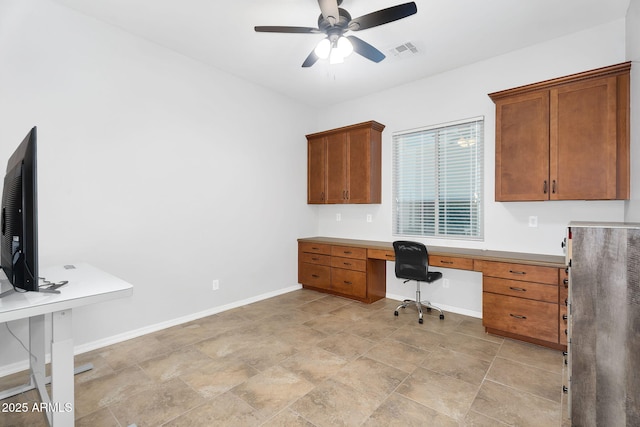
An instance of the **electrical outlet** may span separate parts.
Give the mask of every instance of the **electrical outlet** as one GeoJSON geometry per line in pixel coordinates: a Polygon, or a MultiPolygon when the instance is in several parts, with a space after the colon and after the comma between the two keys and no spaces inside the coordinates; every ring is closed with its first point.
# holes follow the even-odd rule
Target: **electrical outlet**
{"type": "Polygon", "coordinates": [[[339,222],[341,221],[341,215],[340,213],[336,213],[336,221],[339,222]]]}
{"type": "Polygon", "coordinates": [[[366,222],[371,223],[372,221],[372,216],[371,214],[367,214],[366,217],[366,222]]]}
{"type": "Polygon", "coordinates": [[[534,228],[536,228],[538,225],[538,217],[536,216],[529,216],[528,221],[528,226],[534,228]]]}
{"type": "Polygon", "coordinates": [[[215,279],[217,280],[213,280],[212,285],[212,290],[218,290],[219,288],[219,280],[215,279]]]}
{"type": "Polygon", "coordinates": [[[443,288],[449,288],[450,286],[449,279],[445,278],[443,280],[443,288]]]}

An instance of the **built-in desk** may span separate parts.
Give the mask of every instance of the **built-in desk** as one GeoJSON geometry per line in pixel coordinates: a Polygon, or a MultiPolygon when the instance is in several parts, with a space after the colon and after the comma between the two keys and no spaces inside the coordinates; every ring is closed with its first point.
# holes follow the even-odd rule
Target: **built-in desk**
{"type": "MultiPolygon", "coordinates": [[[[431,266],[481,272],[483,276],[483,324],[487,332],[510,337],[558,349],[566,349],[565,323],[567,287],[565,257],[558,256],[461,248],[429,246],[429,262],[431,266]]],[[[322,237],[298,238],[298,279],[303,287],[355,299],[365,303],[371,303],[386,296],[386,261],[395,261],[392,243],[387,242],[322,237]]]]}

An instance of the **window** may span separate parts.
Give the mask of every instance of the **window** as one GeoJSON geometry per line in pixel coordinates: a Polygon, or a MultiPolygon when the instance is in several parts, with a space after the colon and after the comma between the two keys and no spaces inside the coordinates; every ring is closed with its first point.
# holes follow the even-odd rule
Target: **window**
{"type": "Polygon", "coordinates": [[[393,160],[394,234],[399,235],[453,238],[479,240],[483,239],[483,117],[426,128],[395,133],[393,137],[393,160]]]}

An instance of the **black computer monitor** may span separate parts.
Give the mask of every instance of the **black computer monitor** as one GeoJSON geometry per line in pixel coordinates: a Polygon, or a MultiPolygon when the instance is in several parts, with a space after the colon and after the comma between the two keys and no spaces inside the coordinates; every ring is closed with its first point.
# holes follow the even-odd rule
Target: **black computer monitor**
{"type": "Polygon", "coordinates": [[[37,165],[36,146],[37,134],[36,127],[33,127],[8,160],[2,195],[0,258],[2,268],[13,287],[28,291],[39,291],[38,265],[37,176],[37,165]]]}

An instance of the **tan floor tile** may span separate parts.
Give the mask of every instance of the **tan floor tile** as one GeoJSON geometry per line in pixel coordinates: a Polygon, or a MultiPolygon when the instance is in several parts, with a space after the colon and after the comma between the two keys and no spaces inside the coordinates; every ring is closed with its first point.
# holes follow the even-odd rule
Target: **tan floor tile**
{"type": "Polygon", "coordinates": [[[264,418],[261,416],[260,412],[238,397],[230,393],[225,393],[175,418],[169,422],[163,425],[163,427],[200,427],[223,426],[255,426],[260,425],[264,418]]]}
{"type": "Polygon", "coordinates": [[[463,422],[464,427],[504,427],[510,425],[501,422],[497,420],[476,412],[472,410],[470,410],[465,418],[463,422]]]}
{"type": "Polygon", "coordinates": [[[462,353],[491,362],[500,349],[502,345],[497,343],[456,333],[448,334],[442,343],[443,347],[453,351],[462,353]]]}
{"type": "Polygon", "coordinates": [[[241,398],[253,407],[260,410],[263,417],[267,418],[278,412],[313,389],[314,385],[301,377],[282,367],[277,366],[250,378],[245,382],[237,386],[230,392],[241,398]]]}
{"type": "Polygon", "coordinates": [[[107,406],[129,399],[132,395],[152,390],[156,385],[139,367],[133,366],[116,372],[111,374],[96,378],[80,384],[75,388],[75,407],[76,417],[81,417],[87,415],[107,406]]]}
{"type": "Polygon", "coordinates": [[[436,348],[445,340],[446,336],[441,334],[411,325],[412,326],[403,326],[391,334],[390,338],[403,343],[423,350],[430,351],[435,348],[436,348]]]}
{"type": "Polygon", "coordinates": [[[111,412],[109,408],[104,408],[91,414],[75,420],[75,427],[94,427],[98,426],[103,427],[121,427],[121,426],[111,412]]]}
{"type": "Polygon", "coordinates": [[[126,400],[111,406],[111,411],[120,423],[127,426],[133,424],[154,426],[161,425],[202,404],[204,400],[198,394],[179,379],[174,379],[161,384],[146,392],[133,395],[126,400]]]}
{"type": "Polygon", "coordinates": [[[360,391],[376,394],[382,400],[398,387],[398,386],[409,374],[383,363],[371,359],[366,357],[361,357],[344,366],[334,380],[360,391]]]}
{"type": "MultiPolygon", "coordinates": [[[[229,311],[220,313],[77,356],[76,365],[93,362],[94,370],[75,376],[77,425],[122,426],[135,421],[140,426],[165,424],[172,426],[248,425],[317,427],[333,425],[409,425],[448,426],[453,422],[463,426],[543,425],[547,427],[568,427],[566,395],[560,395],[563,360],[559,351],[485,334],[481,320],[448,312],[442,321],[435,315],[427,315],[423,324],[418,324],[416,312],[408,308],[396,317],[392,312],[400,302],[385,298],[370,305],[302,289],[229,311]]],[[[0,424],[9,423],[17,427],[47,425],[41,413],[1,415],[0,424]]],[[[26,382],[29,374],[25,372],[0,379],[0,389],[26,382]]],[[[38,401],[37,394],[33,391],[11,398],[20,401],[38,401]]]]}
{"type": "Polygon", "coordinates": [[[477,397],[471,407],[474,411],[508,424],[526,427],[533,427],[561,425],[561,404],[509,387],[486,380],[481,387],[477,397]]]}
{"type": "Polygon", "coordinates": [[[282,366],[290,371],[295,373],[313,384],[318,384],[336,374],[348,363],[346,359],[320,348],[315,347],[296,354],[281,363],[282,366]]]}
{"type": "Polygon", "coordinates": [[[185,374],[189,372],[196,371],[211,362],[210,358],[193,347],[189,347],[152,359],[142,362],[139,365],[151,379],[157,382],[164,382],[185,374]]]}
{"type": "Polygon", "coordinates": [[[147,335],[112,345],[101,350],[99,353],[114,370],[119,370],[151,358],[168,353],[171,349],[159,341],[154,336],[148,335],[147,335]]]}
{"type": "Polygon", "coordinates": [[[347,359],[353,359],[363,354],[371,348],[374,344],[373,342],[357,336],[344,332],[342,332],[331,336],[319,342],[317,346],[347,359]]]}
{"type": "Polygon", "coordinates": [[[562,398],[562,375],[559,373],[554,373],[499,357],[497,357],[493,363],[489,372],[486,378],[495,382],[503,384],[553,401],[560,402],[562,398]]]}
{"type": "Polygon", "coordinates": [[[286,409],[273,417],[265,423],[260,426],[265,427],[316,427],[298,414],[288,409],[286,409]]]}
{"type": "Polygon", "coordinates": [[[204,398],[211,398],[224,393],[259,373],[259,371],[243,362],[234,358],[219,360],[212,361],[208,364],[186,374],[179,376],[183,381],[196,391],[204,398]]]}
{"type": "Polygon", "coordinates": [[[418,368],[398,387],[397,392],[402,395],[420,403],[457,420],[463,419],[470,407],[478,391],[478,387],[457,379],[422,368],[418,368]]]}
{"type": "Polygon", "coordinates": [[[459,425],[456,420],[427,407],[394,392],[383,404],[378,407],[375,411],[363,425],[367,427],[409,426],[418,427],[428,426],[433,427],[458,427],[459,425]]]}
{"type": "Polygon", "coordinates": [[[456,352],[443,348],[437,348],[425,359],[421,366],[427,369],[459,379],[474,385],[479,386],[485,377],[491,365],[490,361],[485,360],[462,353],[456,352]]]}
{"type": "Polygon", "coordinates": [[[408,373],[412,372],[429,356],[430,351],[423,350],[394,340],[385,340],[380,342],[366,352],[365,356],[402,370],[408,373]]]}
{"type": "Polygon", "coordinates": [[[561,373],[563,365],[563,357],[561,351],[555,350],[540,346],[510,339],[505,339],[503,344],[498,354],[498,356],[553,372],[561,373]]]}
{"type": "Polygon", "coordinates": [[[332,426],[354,426],[362,424],[373,412],[381,402],[375,395],[357,390],[333,380],[327,380],[293,403],[292,409],[317,427],[332,426]]]}

